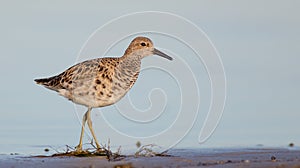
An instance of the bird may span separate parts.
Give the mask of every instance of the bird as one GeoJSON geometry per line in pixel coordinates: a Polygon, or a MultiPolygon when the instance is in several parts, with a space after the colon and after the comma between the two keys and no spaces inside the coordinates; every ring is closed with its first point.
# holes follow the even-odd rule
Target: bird
{"type": "Polygon", "coordinates": [[[91,114],[92,108],[99,108],[111,105],[119,101],[130,90],[137,80],[140,72],[142,59],[148,56],[157,55],[172,61],[174,59],[166,54],[155,48],[153,42],[147,37],[138,36],[132,40],[122,57],[104,57],[87,60],[72,66],[58,75],[47,78],[33,79],[36,83],[56,92],[74,103],[87,107],[87,110],[83,116],[79,143],[76,147],[76,152],[82,152],[82,141],[84,134],[84,130],[86,122],[96,145],[97,149],[102,149],[97,139],[92,126],[91,114]]]}

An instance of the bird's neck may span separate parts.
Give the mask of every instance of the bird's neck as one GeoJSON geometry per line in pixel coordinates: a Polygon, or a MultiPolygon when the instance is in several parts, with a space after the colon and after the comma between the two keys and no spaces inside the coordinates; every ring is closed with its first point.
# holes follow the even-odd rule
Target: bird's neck
{"type": "Polygon", "coordinates": [[[130,54],[126,55],[126,54],[120,58],[121,60],[120,62],[122,69],[126,69],[132,71],[132,72],[136,72],[140,70],[141,62],[142,57],[138,55],[134,55],[134,53],[130,54]]]}
{"type": "Polygon", "coordinates": [[[124,90],[129,90],[133,85],[137,79],[140,71],[141,63],[141,57],[140,57],[133,55],[124,55],[124,56],[120,58],[120,62],[119,64],[120,68],[117,68],[117,74],[120,74],[119,80],[122,81],[123,85],[124,86],[122,86],[124,90]],[[122,78],[124,79],[121,79],[122,78]]]}

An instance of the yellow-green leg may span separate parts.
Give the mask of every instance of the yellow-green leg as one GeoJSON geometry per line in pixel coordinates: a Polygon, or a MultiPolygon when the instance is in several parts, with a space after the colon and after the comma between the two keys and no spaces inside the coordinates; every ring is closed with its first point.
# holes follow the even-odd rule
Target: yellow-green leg
{"type": "Polygon", "coordinates": [[[100,149],[101,147],[99,144],[99,143],[95,135],[92,125],[91,117],[90,114],[90,110],[87,114],[87,123],[91,133],[95,141],[97,149],[100,149]]]}
{"type": "Polygon", "coordinates": [[[82,150],[82,141],[84,133],[85,123],[87,122],[89,128],[94,140],[95,140],[96,145],[97,149],[100,149],[101,147],[98,142],[97,138],[96,137],[92,126],[91,115],[90,116],[92,108],[88,108],[87,112],[84,114],[82,122],[82,127],[81,131],[80,140],[78,146],[76,147],[76,151],[79,152],[83,151],[82,150]]]}
{"type": "Polygon", "coordinates": [[[88,114],[90,110],[91,112],[91,108],[88,108],[88,111],[84,114],[82,122],[82,126],[81,131],[80,140],[78,146],[76,147],[76,151],[79,152],[83,151],[82,150],[82,141],[84,133],[85,124],[87,120],[87,112],[88,114]]]}

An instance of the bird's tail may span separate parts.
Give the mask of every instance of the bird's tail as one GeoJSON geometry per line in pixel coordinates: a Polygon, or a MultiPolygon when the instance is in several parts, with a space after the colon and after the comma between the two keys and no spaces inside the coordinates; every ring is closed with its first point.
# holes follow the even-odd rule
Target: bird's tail
{"type": "Polygon", "coordinates": [[[60,81],[59,77],[55,76],[47,78],[35,79],[33,80],[38,84],[42,85],[52,90],[58,90],[56,89],[60,88],[59,79],[60,81]]]}
{"type": "Polygon", "coordinates": [[[53,79],[50,78],[44,78],[40,79],[34,79],[34,81],[38,84],[48,86],[50,81],[53,79]]]}

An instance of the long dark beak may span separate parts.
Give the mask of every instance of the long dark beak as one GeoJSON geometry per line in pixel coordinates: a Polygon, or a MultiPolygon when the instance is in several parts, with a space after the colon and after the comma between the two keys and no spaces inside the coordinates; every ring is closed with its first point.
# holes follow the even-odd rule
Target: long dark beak
{"type": "Polygon", "coordinates": [[[162,52],[154,48],[153,53],[154,54],[160,56],[169,60],[173,60],[173,58],[162,52]]]}

